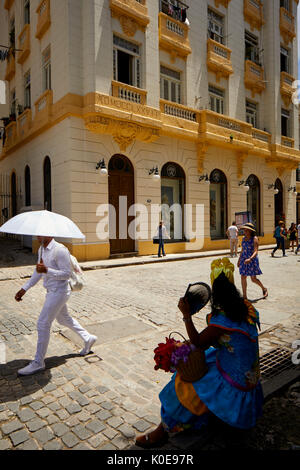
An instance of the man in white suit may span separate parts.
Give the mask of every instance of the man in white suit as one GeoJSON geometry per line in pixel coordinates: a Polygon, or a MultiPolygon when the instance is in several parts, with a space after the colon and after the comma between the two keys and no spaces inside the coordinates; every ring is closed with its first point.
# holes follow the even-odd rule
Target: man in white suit
{"type": "Polygon", "coordinates": [[[51,237],[37,237],[40,244],[38,262],[36,269],[32,276],[16,294],[15,300],[19,302],[27,291],[36,284],[43,276],[43,284],[47,291],[45,302],[37,323],[38,338],[36,354],[34,360],[28,365],[18,371],[19,375],[29,375],[45,369],[44,359],[46,354],[49,342],[51,326],[55,318],[61,324],[68,327],[77,333],[81,337],[84,342],[84,347],[80,353],[81,355],[85,355],[89,353],[97,338],[89,333],[74,319],[70,316],[66,305],[71,293],[69,282],[72,270],[70,256],[68,249],[63,245],[57,242],[51,237]]]}

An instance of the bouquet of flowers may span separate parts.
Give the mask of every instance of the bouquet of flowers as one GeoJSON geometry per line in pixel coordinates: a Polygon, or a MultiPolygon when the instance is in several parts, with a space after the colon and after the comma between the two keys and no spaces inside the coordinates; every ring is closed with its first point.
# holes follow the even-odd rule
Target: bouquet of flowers
{"type": "Polygon", "coordinates": [[[180,375],[181,379],[187,382],[193,382],[199,380],[208,370],[206,363],[204,351],[192,344],[183,337],[184,341],[177,341],[173,338],[171,338],[172,332],[164,343],[159,343],[157,347],[154,350],[155,370],[161,369],[165,371],[174,373],[176,371],[180,375]]]}

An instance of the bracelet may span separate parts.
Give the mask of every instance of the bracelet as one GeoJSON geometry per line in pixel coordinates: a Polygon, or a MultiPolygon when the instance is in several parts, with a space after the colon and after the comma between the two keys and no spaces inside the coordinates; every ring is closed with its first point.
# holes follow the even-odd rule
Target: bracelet
{"type": "Polygon", "coordinates": [[[192,321],[191,317],[185,318],[187,317],[182,317],[182,319],[185,323],[188,322],[192,322],[192,321]]]}

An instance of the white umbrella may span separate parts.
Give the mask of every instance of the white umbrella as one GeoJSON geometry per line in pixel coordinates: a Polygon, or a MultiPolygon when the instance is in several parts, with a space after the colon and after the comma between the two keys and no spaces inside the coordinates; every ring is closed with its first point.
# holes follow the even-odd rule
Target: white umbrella
{"type": "Polygon", "coordinates": [[[0,227],[0,232],[22,235],[55,237],[64,238],[85,239],[85,237],[74,222],[65,216],[45,210],[40,211],[35,211],[22,213],[12,218],[0,227]]]}

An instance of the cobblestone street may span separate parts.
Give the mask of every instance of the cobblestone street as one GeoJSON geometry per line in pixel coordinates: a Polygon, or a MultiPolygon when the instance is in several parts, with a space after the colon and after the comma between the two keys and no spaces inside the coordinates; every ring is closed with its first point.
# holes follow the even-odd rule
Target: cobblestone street
{"type": "MultiPolygon", "coordinates": [[[[0,339],[6,344],[6,364],[0,365],[0,449],[133,449],[135,435],[149,430],[160,421],[159,391],[170,378],[169,374],[154,371],[153,350],[172,330],[184,333],[184,325],[177,307],[179,297],[183,295],[189,283],[199,281],[210,283],[210,264],[213,257],[183,261],[87,271],[85,275],[87,285],[82,292],[73,294],[68,304],[71,313],[87,329],[99,337],[91,355],[84,358],[78,355],[81,346],[74,334],[54,323],[44,372],[28,377],[17,377],[17,370],[33,358],[37,339],[36,322],[44,300],[45,291],[41,283],[28,292],[21,303],[15,303],[14,296],[24,282],[19,276],[26,277],[33,268],[0,267],[0,294],[1,298],[0,315],[0,339]]],[[[254,300],[261,317],[261,328],[260,351],[261,355],[281,345],[292,351],[292,342],[300,337],[299,300],[299,278],[300,266],[294,253],[289,253],[287,258],[271,258],[269,250],[260,252],[260,262],[263,273],[262,280],[269,292],[269,297],[262,301],[260,288],[249,282],[249,299],[254,300]]],[[[205,316],[210,308],[206,308],[196,316],[195,324],[200,331],[205,324],[205,316]]],[[[240,278],[236,270],[236,284],[240,289],[240,278]]],[[[178,448],[184,446],[183,441],[176,440],[178,448]]],[[[175,448],[174,441],[165,447],[175,448]]]]}

